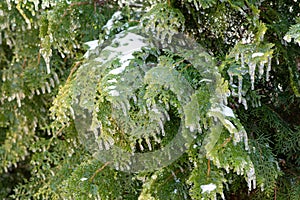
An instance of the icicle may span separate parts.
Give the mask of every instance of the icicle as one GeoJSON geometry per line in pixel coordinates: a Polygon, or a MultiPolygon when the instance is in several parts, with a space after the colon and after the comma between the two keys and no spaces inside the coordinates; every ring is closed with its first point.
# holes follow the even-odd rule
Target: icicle
{"type": "Polygon", "coordinates": [[[5,0],[7,1],[8,9],[9,10],[11,10],[11,5],[10,0],[5,0]]]}
{"type": "Polygon", "coordinates": [[[68,108],[70,109],[70,112],[73,119],[75,119],[75,116],[74,111],[72,107],[68,108]]]}
{"type": "Polygon", "coordinates": [[[242,103],[246,111],[248,109],[247,102],[245,98],[242,98],[242,103]]]}
{"type": "Polygon", "coordinates": [[[239,60],[239,56],[238,52],[235,56],[235,60],[238,61],[239,60]]]}
{"type": "Polygon", "coordinates": [[[5,82],[6,80],[5,71],[3,71],[2,76],[2,81],[5,82]]]}
{"type": "Polygon", "coordinates": [[[246,131],[243,130],[242,132],[244,140],[245,150],[247,150],[248,152],[249,148],[248,137],[246,131]]]}
{"type": "Polygon", "coordinates": [[[139,141],[139,145],[142,152],[144,149],[143,144],[142,146],[141,141],[139,141]]]}
{"type": "Polygon", "coordinates": [[[259,77],[260,79],[263,74],[264,72],[264,62],[260,62],[259,69],[259,77]]]}
{"type": "Polygon", "coordinates": [[[249,191],[251,191],[251,190],[256,188],[256,181],[255,170],[253,164],[251,164],[251,166],[249,170],[247,172],[247,182],[249,191]]]}
{"type": "Polygon", "coordinates": [[[58,86],[60,82],[58,76],[56,72],[53,73],[54,79],[56,82],[58,86]]]}
{"type": "Polygon", "coordinates": [[[99,150],[103,151],[101,150],[103,150],[102,140],[98,141],[100,142],[97,142],[99,150]]]}
{"type": "Polygon", "coordinates": [[[194,4],[197,11],[199,11],[199,7],[197,1],[194,0],[194,4]]]}
{"type": "MultiPolygon", "coordinates": [[[[113,146],[114,144],[115,143],[113,138],[112,137],[108,137],[108,139],[107,140],[110,146],[113,146]]],[[[100,128],[100,130],[101,130],[101,129],[100,128]]],[[[101,132],[100,131],[100,133],[101,133],[101,132]]]]}
{"type": "Polygon", "coordinates": [[[32,2],[33,2],[35,7],[35,11],[38,11],[39,7],[38,9],[39,4],[39,0],[32,0],[32,2]]]}
{"type": "Polygon", "coordinates": [[[41,88],[43,94],[45,94],[45,87],[44,84],[41,88]]]}
{"type": "Polygon", "coordinates": [[[169,45],[172,41],[172,36],[174,35],[170,34],[169,35],[168,39],[168,43],[169,45]]]}
{"type": "Polygon", "coordinates": [[[152,146],[150,141],[148,137],[146,138],[145,139],[145,140],[147,144],[150,151],[152,150],[152,146]]]}
{"type": "Polygon", "coordinates": [[[51,89],[49,83],[47,82],[45,83],[46,87],[48,93],[51,93],[51,89]]]}
{"type": "Polygon", "coordinates": [[[256,64],[251,62],[248,63],[249,67],[249,71],[251,82],[251,89],[254,90],[254,86],[255,76],[255,72],[256,64]]]}
{"type": "Polygon", "coordinates": [[[231,86],[233,83],[233,74],[230,72],[228,72],[229,78],[229,82],[231,86]]]}
{"type": "Polygon", "coordinates": [[[21,107],[21,102],[20,98],[19,93],[16,93],[16,96],[18,107],[21,107]]]}
{"type": "Polygon", "coordinates": [[[110,146],[108,142],[106,141],[104,141],[105,150],[109,150],[110,148],[110,146]]]}
{"type": "Polygon", "coordinates": [[[268,66],[266,72],[266,80],[269,81],[269,73],[271,70],[271,58],[269,55],[268,60],[268,66]]]}
{"type": "Polygon", "coordinates": [[[54,89],[55,85],[53,78],[51,78],[49,79],[51,87],[53,87],[54,89]]]}
{"type": "Polygon", "coordinates": [[[244,66],[244,56],[242,52],[241,54],[241,67],[243,70],[244,66]]]}
{"type": "Polygon", "coordinates": [[[50,57],[46,56],[43,56],[46,63],[46,68],[48,75],[50,72],[50,57]]]}
{"type": "Polygon", "coordinates": [[[162,135],[163,136],[165,136],[165,133],[162,120],[159,120],[159,125],[161,129],[162,135]]]}
{"type": "Polygon", "coordinates": [[[238,102],[241,103],[242,99],[242,92],[243,78],[242,76],[238,76],[238,102]]]}

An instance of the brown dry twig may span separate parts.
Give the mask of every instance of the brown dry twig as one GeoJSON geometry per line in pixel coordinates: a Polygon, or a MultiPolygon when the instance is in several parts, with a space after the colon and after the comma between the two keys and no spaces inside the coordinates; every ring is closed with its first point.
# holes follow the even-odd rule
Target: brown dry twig
{"type": "Polygon", "coordinates": [[[89,180],[91,182],[93,182],[93,180],[98,173],[102,171],[105,167],[111,163],[112,162],[106,162],[102,167],[97,170],[89,180]]]}
{"type": "Polygon", "coordinates": [[[70,80],[73,74],[79,66],[81,63],[81,61],[77,61],[79,62],[76,62],[73,68],[72,68],[70,73],[66,81],[67,84],[70,80]]]}
{"type": "Polygon", "coordinates": [[[210,175],[210,171],[211,169],[210,164],[210,160],[208,158],[208,163],[207,176],[208,178],[210,175]]]}

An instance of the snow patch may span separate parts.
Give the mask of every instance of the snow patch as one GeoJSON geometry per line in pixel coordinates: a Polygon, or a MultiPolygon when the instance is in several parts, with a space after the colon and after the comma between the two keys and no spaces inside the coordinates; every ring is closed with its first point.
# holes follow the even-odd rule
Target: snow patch
{"type": "Polygon", "coordinates": [[[84,181],[88,180],[89,179],[84,177],[79,180],[84,181]]]}
{"type": "Polygon", "coordinates": [[[119,20],[122,19],[121,13],[122,15],[121,11],[118,11],[114,13],[110,20],[107,21],[106,25],[103,26],[102,30],[107,29],[108,34],[112,28],[113,25],[115,20],[119,20]]]}
{"type": "Polygon", "coordinates": [[[110,79],[112,80],[108,80],[107,83],[117,83],[117,80],[115,79],[110,79]]]}
{"type": "Polygon", "coordinates": [[[93,50],[96,49],[97,45],[98,47],[99,40],[92,40],[94,41],[90,41],[83,43],[86,44],[89,48],[89,50],[93,50]]]}
{"type": "Polygon", "coordinates": [[[125,70],[126,66],[127,65],[123,65],[120,67],[112,70],[108,73],[111,74],[116,75],[121,73],[125,70]]]}
{"type": "Polygon", "coordinates": [[[111,90],[110,92],[109,90],[109,95],[114,96],[119,96],[121,94],[116,90],[111,90]]]}
{"type": "Polygon", "coordinates": [[[216,189],[216,185],[212,183],[205,185],[201,185],[200,188],[201,186],[202,193],[208,192],[209,193],[214,190],[216,189]]]}

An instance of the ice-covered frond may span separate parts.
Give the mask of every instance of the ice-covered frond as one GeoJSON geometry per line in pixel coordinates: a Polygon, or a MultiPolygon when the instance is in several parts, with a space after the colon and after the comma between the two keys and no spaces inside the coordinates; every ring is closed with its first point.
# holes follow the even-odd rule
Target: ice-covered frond
{"type": "Polygon", "coordinates": [[[230,52],[226,58],[224,65],[230,66],[227,71],[229,78],[231,90],[231,95],[238,97],[238,102],[241,103],[245,102],[245,95],[249,89],[254,90],[255,80],[257,76],[260,80],[265,73],[265,80],[269,82],[269,73],[271,70],[271,60],[273,52],[273,44],[269,43],[264,44],[259,42],[257,43],[244,44],[240,43],[236,44],[234,48],[230,52]],[[251,85],[250,89],[244,82],[244,76],[249,73],[251,85]]]}
{"type": "Polygon", "coordinates": [[[298,43],[299,47],[300,46],[300,18],[299,21],[298,19],[299,23],[296,24],[290,27],[289,31],[287,32],[283,39],[288,42],[289,42],[293,41],[291,40],[294,39],[294,43],[298,43]]]}
{"type": "Polygon", "coordinates": [[[238,145],[233,142],[235,136],[229,135],[227,130],[223,128],[217,124],[215,126],[211,126],[210,133],[204,140],[203,144],[206,151],[206,158],[211,160],[217,168],[223,168],[229,174],[231,170],[239,175],[243,175],[249,184],[249,190],[254,189],[256,184],[256,176],[252,161],[247,151],[246,152],[242,145],[238,145]]]}
{"type": "Polygon", "coordinates": [[[182,104],[183,105],[190,101],[190,97],[193,92],[193,88],[190,85],[176,70],[166,67],[161,66],[163,67],[157,67],[150,70],[146,73],[145,78],[145,83],[151,85],[160,85],[171,90],[171,91],[175,93],[178,99],[182,104]]]}
{"type": "Polygon", "coordinates": [[[201,134],[202,130],[201,124],[203,124],[205,129],[206,118],[205,120],[205,116],[206,117],[204,113],[206,113],[209,107],[209,102],[210,96],[205,88],[201,88],[195,92],[191,97],[191,101],[189,102],[183,107],[185,116],[185,126],[192,132],[197,131],[201,134]],[[199,108],[197,109],[194,108],[199,108]]]}
{"type": "Polygon", "coordinates": [[[167,43],[171,43],[173,35],[183,31],[184,29],[184,25],[185,21],[184,17],[180,11],[180,10],[171,7],[166,3],[161,3],[156,5],[151,9],[151,10],[142,17],[141,21],[140,26],[144,28],[145,33],[152,32],[156,38],[167,42],[167,43]]]}
{"type": "MultiPolygon", "coordinates": [[[[106,159],[113,159],[121,157],[115,164],[118,169],[126,169],[130,171],[133,164],[138,161],[144,163],[146,168],[151,167],[140,152],[150,152],[158,156],[156,149],[162,145],[164,150],[162,155],[166,157],[166,162],[177,156],[189,147],[189,143],[200,133],[207,133],[206,151],[207,155],[214,150],[221,132],[226,129],[231,135],[234,144],[244,141],[246,147],[245,131],[236,119],[234,113],[227,105],[227,99],[230,93],[227,82],[221,76],[213,58],[193,40],[184,35],[176,34],[176,39],[164,47],[152,38],[148,40],[143,34],[138,32],[138,28],[116,34],[114,38],[106,42],[105,46],[97,47],[97,41],[92,41],[90,52],[85,63],[77,70],[72,89],[73,95],[71,99],[74,106],[76,124],[82,143],[101,160],[106,159]],[[169,137],[175,137],[174,141],[165,146],[164,140],[169,137]],[[131,153],[123,156],[125,149],[131,153]],[[106,150],[105,157],[100,157],[104,150],[106,150]],[[222,130],[220,132],[212,131],[214,128],[222,130]],[[176,151],[172,145],[180,146],[176,151]],[[183,57],[188,63],[182,62],[183,57]],[[197,87],[193,86],[196,81],[197,87]]],[[[260,57],[260,54],[255,54],[254,58],[260,57]]],[[[219,185],[216,190],[220,190],[219,185]]]]}

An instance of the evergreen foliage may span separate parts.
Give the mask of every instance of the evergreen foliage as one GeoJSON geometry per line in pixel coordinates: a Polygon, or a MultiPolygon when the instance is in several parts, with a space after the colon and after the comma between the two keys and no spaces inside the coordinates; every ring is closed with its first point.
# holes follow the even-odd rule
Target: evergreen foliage
{"type": "Polygon", "coordinates": [[[297,200],[300,196],[300,125],[299,121],[300,91],[299,73],[300,65],[300,2],[295,1],[248,0],[244,1],[186,0],[109,1],[104,0],[7,0],[0,3],[0,198],[5,199],[223,199],[284,199],[297,200]]]}

